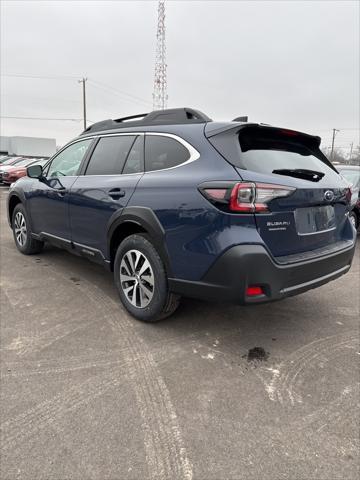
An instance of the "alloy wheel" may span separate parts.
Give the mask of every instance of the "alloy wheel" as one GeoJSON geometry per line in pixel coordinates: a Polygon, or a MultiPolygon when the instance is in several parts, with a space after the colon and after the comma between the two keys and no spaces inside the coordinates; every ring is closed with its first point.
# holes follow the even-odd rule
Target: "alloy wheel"
{"type": "Polygon", "coordinates": [[[138,250],[130,250],[125,253],[121,261],[120,268],[120,281],[121,287],[128,301],[134,306],[138,308],[144,308],[149,304],[153,297],[154,293],[155,281],[153,271],[149,261],[143,253],[138,250]]]}
{"type": "Polygon", "coordinates": [[[24,216],[22,212],[21,213],[20,211],[16,213],[14,221],[14,227],[16,239],[19,245],[22,247],[25,245],[27,238],[27,232],[26,221],[24,216]]]}

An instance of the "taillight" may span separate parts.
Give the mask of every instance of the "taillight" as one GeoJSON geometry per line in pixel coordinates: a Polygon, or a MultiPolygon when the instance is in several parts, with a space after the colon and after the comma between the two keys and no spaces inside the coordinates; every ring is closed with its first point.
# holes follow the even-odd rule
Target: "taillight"
{"type": "Polygon", "coordinates": [[[251,183],[236,183],[231,192],[230,201],[230,210],[234,211],[245,212],[253,212],[253,207],[256,194],[255,191],[255,184],[251,183]]]}
{"type": "Polygon", "coordinates": [[[224,201],[227,193],[227,189],[225,188],[219,189],[221,188],[208,188],[210,189],[205,188],[203,191],[207,196],[208,198],[213,200],[216,201],[224,201]]]}
{"type": "Polygon", "coordinates": [[[232,212],[245,213],[260,213],[269,212],[268,203],[276,198],[287,197],[296,190],[295,188],[281,185],[250,182],[240,182],[236,183],[226,182],[210,182],[200,186],[200,190],[206,197],[209,200],[221,209],[232,212]]]}

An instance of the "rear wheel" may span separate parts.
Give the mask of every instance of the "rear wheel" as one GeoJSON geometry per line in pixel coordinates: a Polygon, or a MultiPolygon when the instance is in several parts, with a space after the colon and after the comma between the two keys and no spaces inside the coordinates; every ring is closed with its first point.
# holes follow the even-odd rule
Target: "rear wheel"
{"type": "Polygon", "coordinates": [[[18,204],[13,211],[12,222],[13,235],[17,249],[23,254],[28,255],[39,253],[42,249],[44,244],[40,241],[34,239],[31,235],[31,229],[25,209],[22,204],[18,204]]]}
{"type": "Polygon", "coordinates": [[[179,302],[179,297],[168,290],[167,278],[164,265],[156,250],[148,237],[144,234],[135,234],[125,238],[118,248],[115,259],[114,268],[114,277],[120,298],[126,309],[137,319],[148,322],[156,322],[172,314],[178,306],[179,302]]]}

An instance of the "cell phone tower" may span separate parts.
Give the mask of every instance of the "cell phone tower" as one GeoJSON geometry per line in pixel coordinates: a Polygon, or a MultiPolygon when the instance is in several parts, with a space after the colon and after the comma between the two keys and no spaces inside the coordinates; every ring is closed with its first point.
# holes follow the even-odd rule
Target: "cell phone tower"
{"type": "Polygon", "coordinates": [[[159,0],[158,7],[157,41],[154,84],[153,99],[153,109],[158,110],[165,109],[167,105],[167,101],[168,97],[167,92],[167,74],[166,53],[165,30],[165,0],[159,0]]]}

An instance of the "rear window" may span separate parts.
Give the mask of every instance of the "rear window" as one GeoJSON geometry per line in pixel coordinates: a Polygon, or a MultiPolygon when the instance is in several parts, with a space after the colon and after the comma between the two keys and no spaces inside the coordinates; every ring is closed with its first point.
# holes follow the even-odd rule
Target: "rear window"
{"type": "Polygon", "coordinates": [[[145,142],[145,168],[147,172],[161,170],[174,167],[186,162],[190,157],[189,151],[181,144],[173,138],[159,135],[147,135],[145,142]]]}
{"type": "Polygon", "coordinates": [[[353,185],[357,186],[357,185],[360,181],[360,170],[341,169],[337,168],[338,170],[341,174],[347,181],[353,185]]]}
{"type": "Polygon", "coordinates": [[[275,173],[274,170],[293,169],[311,170],[326,173],[334,170],[326,164],[327,160],[317,147],[317,138],[286,130],[274,129],[264,130],[260,128],[249,128],[239,132],[239,139],[241,150],[241,167],[250,170],[262,173],[275,173]]]}

